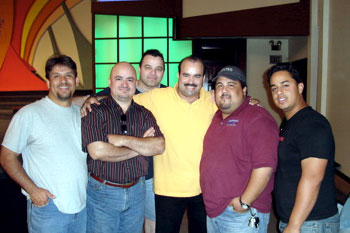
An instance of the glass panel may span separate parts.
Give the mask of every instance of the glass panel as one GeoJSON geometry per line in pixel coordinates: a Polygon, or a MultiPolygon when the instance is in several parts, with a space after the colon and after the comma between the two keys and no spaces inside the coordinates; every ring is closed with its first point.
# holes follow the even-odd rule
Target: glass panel
{"type": "Polygon", "coordinates": [[[168,70],[168,66],[169,65],[165,64],[165,68],[166,66],[165,71],[163,77],[162,81],[161,79],[161,84],[168,86],[168,81],[167,80],[168,74],[167,76],[168,70]]]}
{"type": "Polygon", "coordinates": [[[191,40],[181,41],[174,41],[171,39],[169,39],[169,58],[170,62],[178,62],[182,60],[183,58],[192,54],[192,42],[191,40]]]}
{"type": "Polygon", "coordinates": [[[108,81],[112,67],[115,65],[113,64],[96,64],[95,67],[95,75],[96,73],[95,80],[95,87],[98,88],[104,88],[109,86],[108,83],[108,81]]]}
{"type": "Polygon", "coordinates": [[[127,16],[119,16],[119,37],[141,37],[141,28],[142,30],[141,23],[141,17],[127,16]]]}
{"type": "Polygon", "coordinates": [[[140,39],[120,39],[119,42],[119,61],[125,61],[134,63],[139,63],[142,55],[142,40],[140,39]]]}
{"type": "Polygon", "coordinates": [[[166,63],[167,61],[167,39],[144,39],[144,52],[149,49],[157,49],[163,54],[164,60],[166,63]]]}
{"type": "Polygon", "coordinates": [[[96,87],[95,92],[96,93],[100,93],[98,92],[105,90],[103,89],[97,89],[96,87]]]}
{"type": "Polygon", "coordinates": [[[117,41],[116,39],[113,39],[109,40],[95,40],[95,62],[98,63],[109,63],[111,62],[116,63],[117,61],[117,41]]]}
{"type": "Polygon", "coordinates": [[[137,81],[139,79],[139,75],[138,70],[139,65],[137,64],[131,64],[135,69],[137,77],[137,81]]]}
{"type": "Polygon", "coordinates": [[[104,38],[117,37],[117,16],[113,15],[95,15],[95,38],[104,38]]]}
{"type": "Polygon", "coordinates": [[[177,76],[178,68],[178,64],[180,63],[176,63],[174,64],[169,64],[169,86],[174,87],[174,86],[177,82],[178,80],[177,76]]]}
{"type": "Polygon", "coordinates": [[[169,37],[173,37],[173,19],[171,18],[167,19],[170,21],[168,21],[169,23],[169,37]]]}
{"type": "Polygon", "coordinates": [[[144,17],[144,37],[167,37],[167,18],[158,18],[148,17],[144,17]]]}

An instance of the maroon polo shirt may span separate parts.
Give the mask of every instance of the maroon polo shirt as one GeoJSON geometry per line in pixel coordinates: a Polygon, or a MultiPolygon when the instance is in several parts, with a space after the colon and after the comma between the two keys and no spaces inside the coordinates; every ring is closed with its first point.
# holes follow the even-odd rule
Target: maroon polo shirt
{"type": "MultiPolygon", "coordinates": [[[[240,196],[248,183],[250,175],[253,169],[264,167],[272,167],[275,171],[277,163],[277,151],[279,136],[279,132],[278,127],[275,121],[268,111],[261,107],[249,105],[249,97],[247,97],[241,105],[230,115],[225,119],[222,118],[222,114],[220,110],[216,112],[204,138],[203,153],[200,165],[200,182],[207,213],[209,217],[215,217],[222,214],[233,198],[240,196]]],[[[266,213],[270,212],[271,204],[271,193],[273,189],[274,175],[272,175],[265,189],[253,204],[252,206],[260,212],[266,213]]]]}

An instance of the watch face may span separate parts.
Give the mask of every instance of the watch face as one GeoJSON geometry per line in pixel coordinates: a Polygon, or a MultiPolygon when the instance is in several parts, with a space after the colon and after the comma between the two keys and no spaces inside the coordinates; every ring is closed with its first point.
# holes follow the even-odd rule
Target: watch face
{"type": "Polygon", "coordinates": [[[243,209],[247,210],[248,208],[249,210],[249,206],[246,204],[242,203],[241,205],[243,209]]]}

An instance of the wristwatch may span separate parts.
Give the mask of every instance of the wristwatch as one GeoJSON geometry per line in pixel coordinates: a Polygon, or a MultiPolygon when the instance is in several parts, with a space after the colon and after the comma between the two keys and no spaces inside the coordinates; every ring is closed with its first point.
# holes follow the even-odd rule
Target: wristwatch
{"type": "Polygon", "coordinates": [[[247,204],[242,202],[241,197],[239,197],[239,201],[241,206],[244,210],[246,210],[250,209],[251,206],[247,204]]]}

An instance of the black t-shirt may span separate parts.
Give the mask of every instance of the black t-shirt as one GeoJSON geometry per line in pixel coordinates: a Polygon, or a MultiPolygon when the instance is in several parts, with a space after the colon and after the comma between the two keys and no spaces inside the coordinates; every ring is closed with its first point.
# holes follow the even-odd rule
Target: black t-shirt
{"type": "Polygon", "coordinates": [[[280,141],[278,149],[278,165],[276,174],[274,196],[275,194],[277,213],[283,222],[288,223],[295,201],[296,193],[298,184],[301,177],[301,161],[307,158],[314,157],[328,160],[324,178],[322,182],[316,203],[306,220],[318,220],[330,217],[337,213],[337,207],[335,195],[334,176],[334,153],[335,149],[334,140],[331,127],[327,119],[310,107],[305,107],[288,120],[280,133],[280,141]]]}

